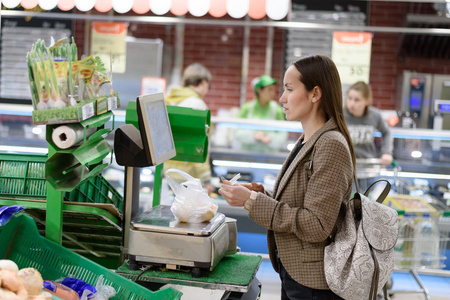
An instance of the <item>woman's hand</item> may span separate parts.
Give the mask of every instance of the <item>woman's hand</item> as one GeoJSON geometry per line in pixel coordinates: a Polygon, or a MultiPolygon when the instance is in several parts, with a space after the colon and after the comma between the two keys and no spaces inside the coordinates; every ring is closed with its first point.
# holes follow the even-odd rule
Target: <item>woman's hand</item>
{"type": "Polygon", "coordinates": [[[218,191],[227,202],[230,206],[244,206],[245,201],[249,199],[251,192],[249,189],[241,184],[229,185],[229,181],[222,179],[223,183],[222,187],[218,190],[218,191]]]}
{"type": "Polygon", "coordinates": [[[264,186],[260,183],[253,182],[249,183],[242,183],[241,185],[247,188],[252,191],[264,193],[264,186]]]}
{"type": "Polygon", "coordinates": [[[387,154],[383,154],[381,157],[381,159],[380,164],[383,165],[390,165],[392,163],[393,159],[392,155],[387,154]]]}

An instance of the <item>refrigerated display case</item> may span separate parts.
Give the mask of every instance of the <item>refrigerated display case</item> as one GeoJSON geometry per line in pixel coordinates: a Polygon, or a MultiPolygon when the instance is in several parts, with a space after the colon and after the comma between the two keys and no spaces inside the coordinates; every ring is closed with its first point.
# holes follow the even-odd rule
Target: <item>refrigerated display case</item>
{"type": "MultiPolygon", "coordinates": [[[[248,174],[247,178],[257,181],[265,182],[269,188],[273,177],[277,175],[279,169],[296,141],[303,131],[300,123],[287,121],[250,120],[230,118],[211,117],[214,129],[211,141],[211,160],[216,174],[223,175],[244,171],[248,174]],[[287,131],[289,138],[283,150],[275,153],[260,153],[241,150],[238,144],[233,138],[233,132],[242,128],[258,130],[287,131]]],[[[404,189],[410,191],[421,189],[426,193],[430,193],[441,198],[444,191],[448,189],[450,178],[450,156],[446,155],[446,149],[441,147],[438,153],[434,153],[433,145],[436,141],[445,142],[450,141],[450,130],[412,129],[392,127],[391,131],[394,139],[394,164],[389,166],[381,166],[378,159],[357,159],[357,174],[361,177],[386,177],[394,182],[394,189],[404,189]]],[[[375,133],[375,144],[378,145],[377,137],[380,133],[375,133]]]]}
{"type": "MultiPolygon", "coordinates": [[[[277,175],[290,150],[303,131],[300,122],[256,120],[249,120],[229,118],[212,117],[214,131],[211,140],[211,160],[216,177],[230,178],[237,173],[241,173],[241,180],[262,182],[267,190],[272,190],[277,175]],[[258,153],[241,150],[233,137],[233,132],[242,128],[260,130],[280,130],[288,132],[289,139],[284,148],[286,150],[275,153],[258,153]]],[[[357,175],[360,181],[368,180],[372,181],[377,178],[383,177],[388,179],[392,185],[391,194],[409,195],[420,197],[435,208],[441,215],[450,210],[450,158],[445,147],[440,147],[437,152],[433,148],[433,143],[439,142],[446,145],[450,139],[450,130],[414,129],[399,128],[393,127],[391,131],[394,138],[394,161],[392,165],[381,167],[379,159],[357,159],[357,175]]],[[[246,215],[242,208],[229,207],[225,204],[219,206],[219,210],[224,209],[228,215],[238,216],[238,230],[245,227],[239,225],[246,215]]],[[[439,226],[446,226],[446,222],[442,217],[439,226]]],[[[246,224],[245,229],[254,227],[258,230],[253,224],[246,224]]]]}

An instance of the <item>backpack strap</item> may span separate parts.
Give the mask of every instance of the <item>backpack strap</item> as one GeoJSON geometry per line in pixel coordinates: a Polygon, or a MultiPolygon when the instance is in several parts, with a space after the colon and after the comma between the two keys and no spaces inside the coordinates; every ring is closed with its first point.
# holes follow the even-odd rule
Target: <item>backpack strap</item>
{"type": "Polygon", "coordinates": [[[370,191],[375,184],[382,181],[386,182],[386,185],[383,190],[376,200],[378,203],[382,203],[388,194],[391,188],[391,185],[388,180],[384,178],[380,178],[374,182],[369,186],[364,194],[366,196],[368,196],[370,191]]]}
{"type": "Polygon", "coordinates": [[[374,252],[373,248],[369,245],[370,249],[374,264],[374,273],[372,279],[371,287],[369,295],[369,299],[372,300],[376,300],[377,298],[378,285],[379,277],[379,264],[374,252]]]}
{"type": "MultiPolygon", "coordinates": [[[[380,178],[371,184],[367,189],[363,195],[368,196],[373,186],[378,183],[383,181],[387,183],[386,184],[383,190],[380,194],[376,200],[378,203],[382,203],[390,191],[391,185],[388,180],[384,178],[380,178]]],[[[356,220],[361,220],[362,216],[362,207],[361,198],[359,195],[359,191],[358,191],[351,200],[353,201],[355,217],[356,220]]],[[[357,181],[356,176],[355,175],[354,181],[356,182],[357,181]]]]}

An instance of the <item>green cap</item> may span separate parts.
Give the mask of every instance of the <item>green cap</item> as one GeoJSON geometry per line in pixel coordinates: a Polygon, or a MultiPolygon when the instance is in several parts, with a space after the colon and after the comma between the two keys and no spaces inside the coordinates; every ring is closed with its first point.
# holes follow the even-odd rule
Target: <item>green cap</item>
{"type": "Polygon", "coordinates": [[[277,80],[268,75],[261,75],[257,80],[256,84],[254,85],[254,89],[255,93],[256,93],[258,89],[277,83],[277,80]]]}

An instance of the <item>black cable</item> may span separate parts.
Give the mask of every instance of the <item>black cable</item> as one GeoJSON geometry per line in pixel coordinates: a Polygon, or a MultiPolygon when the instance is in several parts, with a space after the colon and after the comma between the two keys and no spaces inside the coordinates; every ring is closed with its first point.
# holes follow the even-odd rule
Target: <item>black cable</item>
{"type": "Polygon", "coordinates": [[[137,281],[143,273],[144,273],[151,269],[152,266],[148,266],[144,268],[137,276],[133,281],[136,282],[137,282],[137,281]]]}

